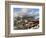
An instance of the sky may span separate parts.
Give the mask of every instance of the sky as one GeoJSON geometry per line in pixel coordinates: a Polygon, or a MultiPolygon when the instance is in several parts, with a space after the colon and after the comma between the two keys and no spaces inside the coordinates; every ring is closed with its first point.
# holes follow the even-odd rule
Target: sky
{"type": "Polygon", "coordinates": [[[26,15],[31,16],[35,15],[35,19],[39,18],[39,9],[37,8],[13,8],[14,16],[15,17],[19,16],[23,16],[26,15]]]}

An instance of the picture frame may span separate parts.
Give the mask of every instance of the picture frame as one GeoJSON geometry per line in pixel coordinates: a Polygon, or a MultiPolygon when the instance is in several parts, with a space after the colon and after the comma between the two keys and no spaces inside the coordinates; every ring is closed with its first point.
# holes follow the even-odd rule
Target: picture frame
{"type": "MultiPolygon", "coordinates": [[[[36,35],[37,36],[37,35],[44,35],[45,34],[45,3],[33,3],[33,2],[5,1],[5,35],[6,37],[18,37],[18,36],[35,36],[36,35]],[[41,30],[39,31],[39,29],[38,30],[34,29],[34,30],[28,31],[29,29],[25,31],[25,30],[22,30],[22,31],[21,30],[20,31],[15,30],[15,32],[13,31],[13,33],[11,32],[12,26],[11,25],[13,25],[13,21],[12,21],[13,19],[12,19],[14,15],[13,15],[13,12],[14,11],[13,8],[15,8],[15,12],[17,13],[18,11],[16,12],[16,8],[18,10],[19,9],[20,10],[19,8],[21,8],[21,11],[20,12],[23,10],[24,7],[24,10],[25,10],[24,12],[27,10],[31,8],[39,8],[39,10],[42,10],[41,13],[39,12],[40,13],[40,19],[42,19],[42,20],[40,20],[40,23],[41,23],[40,28],[42,29],[42,31],[41,30]],[[10,22],[11,20],[12,22],[10,22]],[[21,5],[19,6],[19,5],[21,5]],[[40,7],[40,6],[42,6],[40,7]],[[27,8],[29,8],[27,9],[27,8]],[[12,10],[11,9],[12,9],[12,10]],[[26,9],[26,10],[25,9],[26,9]],[[36,30],[36,31],[35,31],[36,30]],[[32,31],[32,32],[31,31],[32,31]],[[31,32],[31,33],[30,32],[31,32]]],[[[14,14],[16,14],[14,13],[14,14]]],[[[37,9],[36,9],[37,10],[37,9]]],[[[31,10],[30,10],[31,11],[31,10]]],[[[34,11],[35,12],[35,11],[34,11]]],[[[21,14],[21,13],[20,13],[21,14]]],[[[23,14],[23,13],[22,13],[23,14]]],[[[24,13],[25,14],[25,13],[24,13]]],[[[27,14],[27,13],[26,13],[27,14]]],[[[35,14],[35,13],[34,13],[35,14]]],[[[14,26],[15,27],[15,26],[14,26]]]]}

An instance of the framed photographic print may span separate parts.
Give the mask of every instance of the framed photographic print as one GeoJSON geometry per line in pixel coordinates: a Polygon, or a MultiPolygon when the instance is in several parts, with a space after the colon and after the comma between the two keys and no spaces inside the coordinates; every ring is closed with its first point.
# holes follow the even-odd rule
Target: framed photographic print
{"type": "Polygon", "coordinates": [[[36,3],[24,2],[20,2],[10,1],[6,1],[5,4],[5,13],[6,11],[5,16],[5,35],[6,37],[10,37],[23,36],[29,36],[40,35],[44,35],[45,33],[45,4],[43,3],[36,3]]]}

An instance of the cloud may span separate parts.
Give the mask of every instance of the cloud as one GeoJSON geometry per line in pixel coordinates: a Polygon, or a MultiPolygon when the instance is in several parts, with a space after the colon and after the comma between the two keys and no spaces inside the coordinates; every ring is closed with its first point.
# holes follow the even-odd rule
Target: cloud
{"type": "Polygon", "coordinates": [[[28,15],[30,16],[37,15],[35,16],[39,15],[39,9],[27,8],[14,8],[14,15],[15,17],[20,16],[28,15]]]}

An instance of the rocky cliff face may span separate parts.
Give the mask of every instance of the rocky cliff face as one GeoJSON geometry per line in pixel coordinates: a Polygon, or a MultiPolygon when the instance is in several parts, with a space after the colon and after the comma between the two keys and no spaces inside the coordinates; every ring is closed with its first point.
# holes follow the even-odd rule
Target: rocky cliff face
{"type": "Polygon", "coordinates": [[[15,29],[31,29],[32,27],[39,26],[38,23],[39,25],[39,20],[37,18],[37,20],[33,18],[35,17],[29,16],[23,16],[22,18],[20,17],[14,18],[17,20],[14,20],[14,26],[18,28],[15,29]]]}

